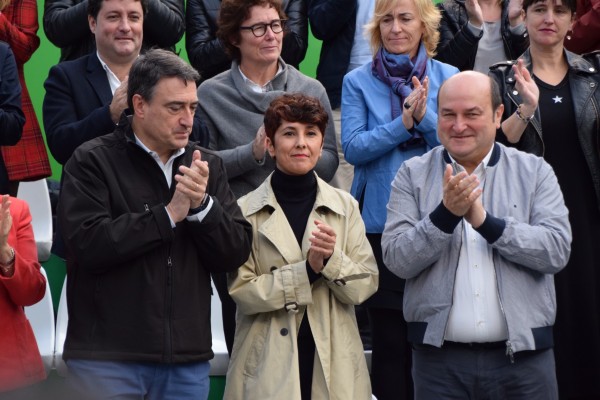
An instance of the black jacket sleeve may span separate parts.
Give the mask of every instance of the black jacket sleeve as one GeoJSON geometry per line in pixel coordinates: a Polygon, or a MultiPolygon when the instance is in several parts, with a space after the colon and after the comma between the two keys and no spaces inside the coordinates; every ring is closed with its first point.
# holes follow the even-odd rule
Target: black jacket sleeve
{"type": "Polygon", "coordinates": [[[229,69],[231,61],[219,39],[216,36],[217,27],[216,20],[220,7],[220,1],[216,0],[188,0],[187,4],[186,19],[187,24],[186,39],[186,48],[191,65],[201,73],[201,80],[205,80],[223,71],[229,69]]]}
{"type": "Polygon", "coordinates": [[[90,32],[87,15],[88,0],[45,0],[43,20],[43,26],[45,34],[52,44],[60,48],[76,45],[81,42],[81,38],[89,36],[90,32]]]}
{"type": "Polygon", "coordinates": [[[336,37],[341,31],[345,30],[349,23],[356,24],[355,16],[358,4],[358,0],[309,0],[308,7],[308,16],[313,34],[318,40],[327,41],[336,37]]]}
{"type": "Polygon", "coordinates": [[[172,48],[182,37],[185,30],[185,7],[184,0],[148,0],[148,9],[144,21],[143,32],[144,38],[144,42],[151,46],[158,46],[162,48],[172,48]]]}
{"type": "Polygon", "coordinates": [[[472,63],[475,58],[478,47],[478,43],[483,33],[476,37],[469,28],[466,10],[454,0],[449,0],[438,5],[442,16],[439,29],[440,37],[435,58],[440,61],[454,66],[462,71],[472,68],[472,63]]]}
{"type": "Polygon", "coordinates": [[[287,17],[286,28],[286,34],[283,41],[281,56],[286,63],[298,68],[300,63],[305,57],[308,45],[308,25],[306,0],[289,0],[284,3],[284,11],[287,17]]]}

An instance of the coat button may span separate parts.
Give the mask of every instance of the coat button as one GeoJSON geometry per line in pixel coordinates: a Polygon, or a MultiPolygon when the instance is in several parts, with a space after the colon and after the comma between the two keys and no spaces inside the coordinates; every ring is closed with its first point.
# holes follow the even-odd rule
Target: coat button
{"type": "Polygon", "coordinates": [[[277,268],[276,266],[272,266],[270,269],[270,272],[272,272],[278,269],[277,268]]]}
{"type": "Polygon", "coordinates": [[[591,82],[590,85],[591,88],[593,88],[597,85],[596,84],[595,82],[591,82]]]}
{"type": "Polygon", "coordinates": [[[283,336],[287,336],[288,334],[288,330],[287,328],[283,328],[280,330],[280,334],[283,336]]]}
{"type": "Polygon", "coordinates": [[[515,90],[511,93],[514,95],[518,95],[518,91],[516,90],[515,90]]]}
{"type": "Polygon", "coordinates": [[[590,72],[595,72],[595,68],[591,67],[589,69],[590,72]]]}
{"type": "Polygon", "coordinates": [[[507,79],[508,82],[512,82],[513,80],[514,79],[510,77],[508,78],[507,79]]]}

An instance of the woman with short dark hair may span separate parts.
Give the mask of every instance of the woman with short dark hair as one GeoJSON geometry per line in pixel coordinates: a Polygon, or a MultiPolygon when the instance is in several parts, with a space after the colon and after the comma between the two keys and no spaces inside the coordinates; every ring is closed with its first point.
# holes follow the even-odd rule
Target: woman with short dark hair
{"type": "Polygon", "coordinates": [[[369,375],[354,312],[354,305],[361,303],[377,290],[378,272],[371,248],[366,238],[357,202],[346,192],[328,185],[313,171],[323,151],[324,137],[329,116],[318,99],[300,94],[286,94],[272,101],[264,116],[268,153],[275,163],[275,169],[259,187],[238,201],[244,215],[253,227],[253,249],[247,262],[230,276],[229,291],[238,306],[236,334],[227,376],[224,398],[229,400],[266,399],[306,400],[312,399],[366,400],[372,398],[369,375]]]}

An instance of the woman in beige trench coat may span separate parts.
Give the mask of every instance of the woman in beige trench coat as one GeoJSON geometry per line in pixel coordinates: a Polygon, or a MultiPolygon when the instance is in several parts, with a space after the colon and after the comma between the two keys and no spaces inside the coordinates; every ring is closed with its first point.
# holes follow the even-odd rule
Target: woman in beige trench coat
{"type": "Polygon", "coordinates": [[[346,192],[333,188],[316,176],[313,170],[322,149],[327,116],[318,100],[301,94],[287,94],[274,100],[265,114],[265,125],[269,153],[275,160],[277,169],[257,189],[238,200],[242,211],[253,227],[253,246],[249,259],[236,273],[230,276],[229,292],[237,304],[236,331],[233,350],[228,371],[224,398],[228,400],[243,399],[275,399],[298,400],[314,399],[365,400],[371,398],[370,380],[354,313],[354,305],[361,303],[378,289],[378,272],[356,201],[346,192]]]}

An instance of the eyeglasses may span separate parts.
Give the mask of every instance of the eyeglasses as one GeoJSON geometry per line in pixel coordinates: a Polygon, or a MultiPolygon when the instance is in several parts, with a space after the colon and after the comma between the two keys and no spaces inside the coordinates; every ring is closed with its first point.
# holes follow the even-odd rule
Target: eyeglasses
{"type": "Polygon", "coordinates": [[[261,37],[265,35],[267,30],[267,26],[269,26],[272,32],[276,34],[282,32],[284,28],[286,20],[282,19],[278,20],[274,20],[269,23],[261,23],[255,24],[251,26],[246,27],[242,26],[238,29],[243,30],[251,30],[255,37],[261,37]]]}

